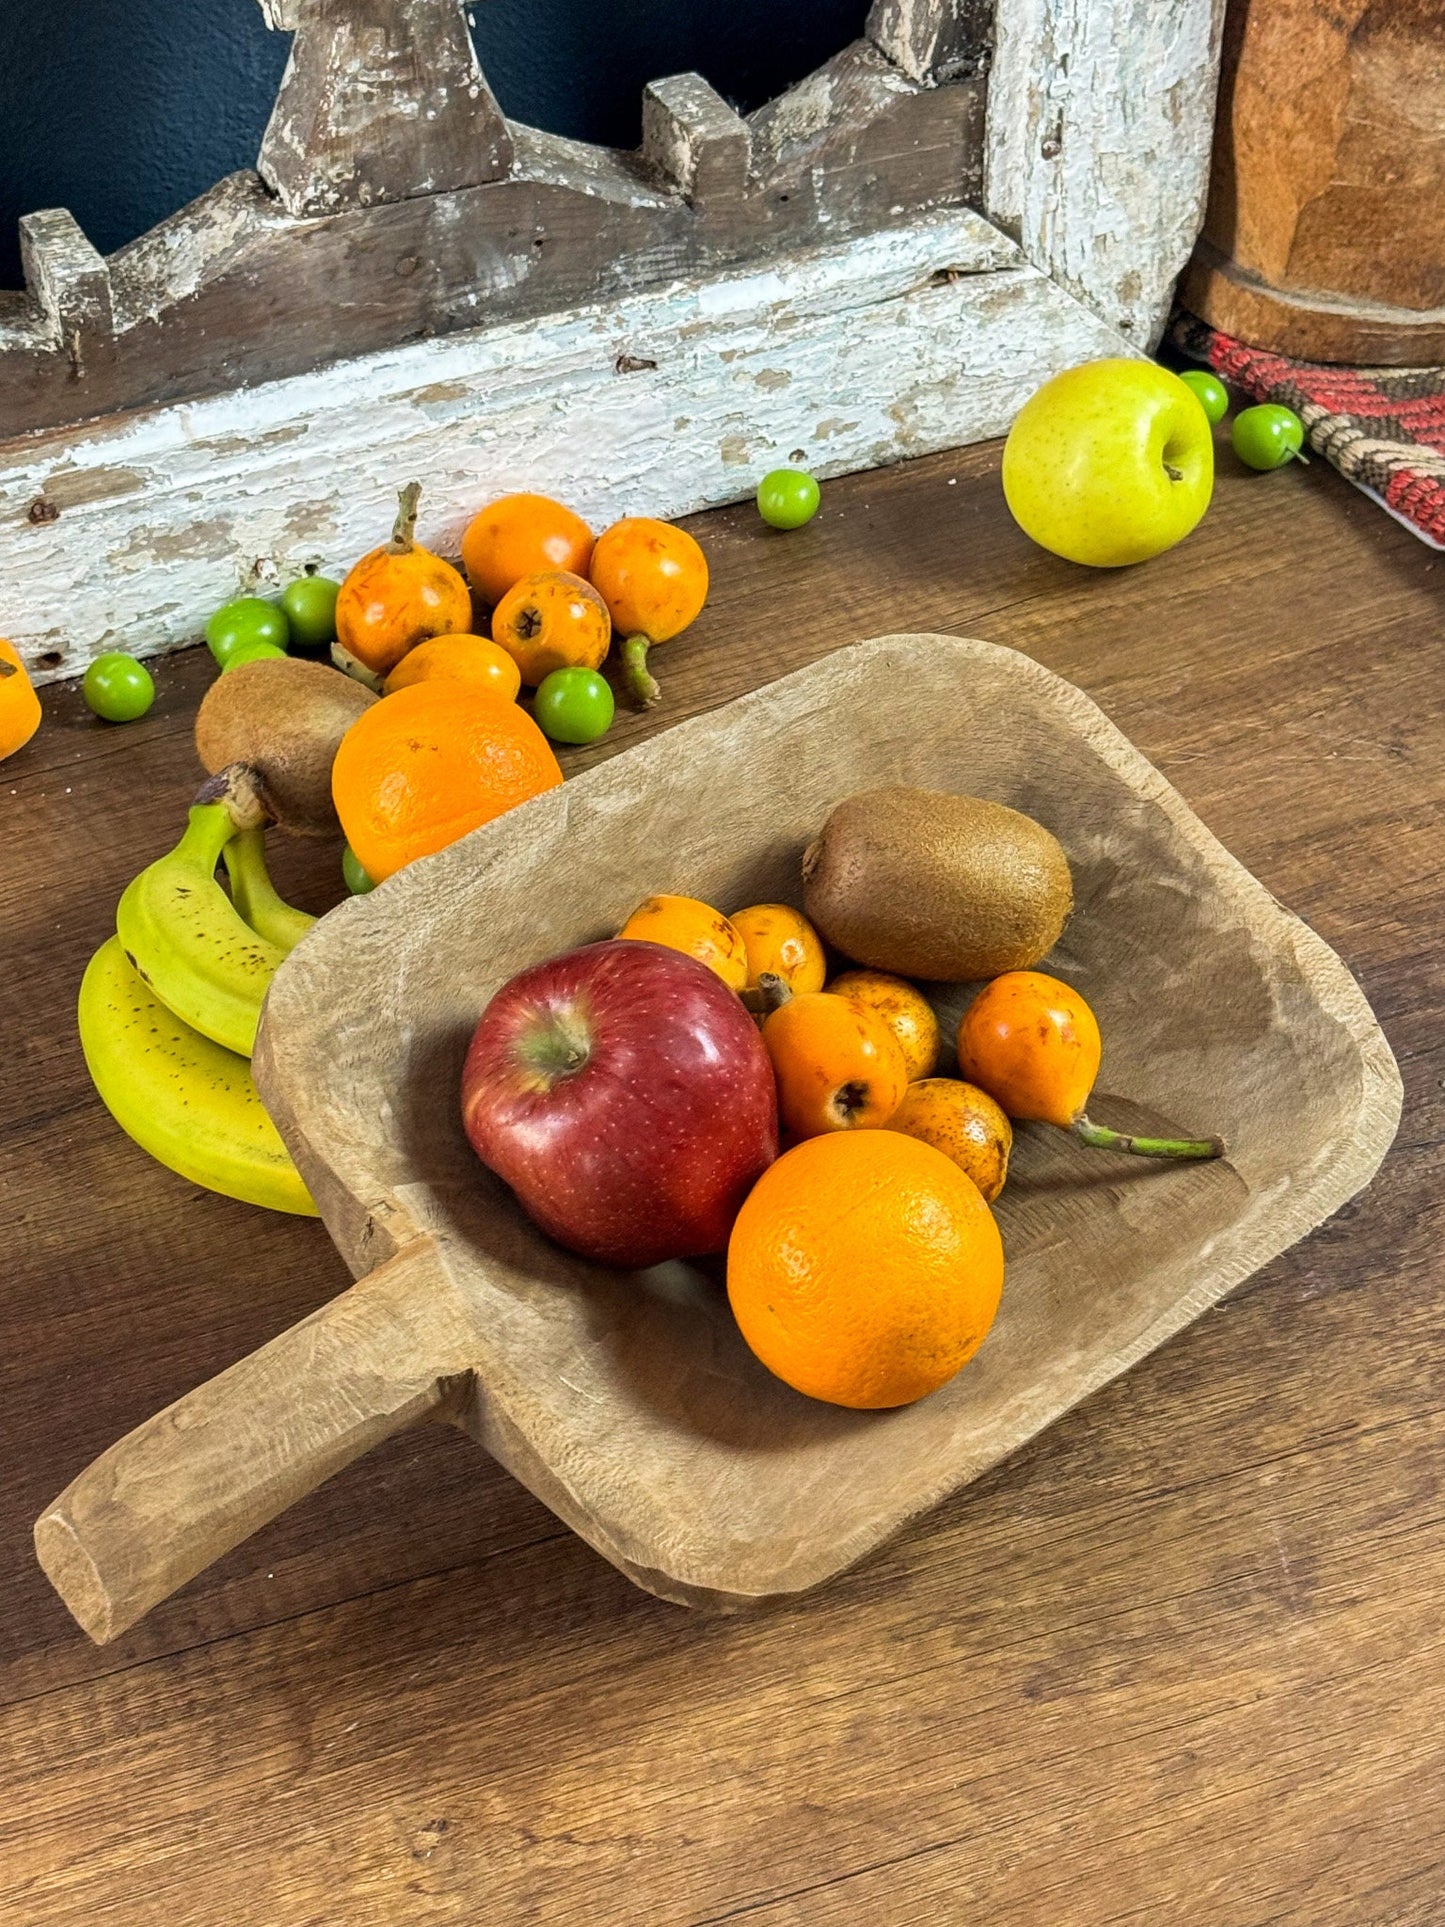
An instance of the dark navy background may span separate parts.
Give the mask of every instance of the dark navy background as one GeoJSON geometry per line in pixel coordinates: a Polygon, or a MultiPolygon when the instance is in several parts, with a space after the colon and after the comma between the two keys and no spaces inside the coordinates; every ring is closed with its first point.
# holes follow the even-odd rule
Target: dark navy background
{"type": "MultiPolygon", "coordinates": [[[[99,250],[112,252],[230,172],[253,163],[290,41],[264,28],[257,0],[0,0],[0,288],[21,285],[15,219],[39,207],[68,206],[99,250]]],[[[628,146],[638,141],[641,88],[647,80],[685,70],[697,70],[745,112],[799,78],[861,32],[867,0],[479,0],[471,10],[478,55],[502,106],[512,118],[574,137],[628,146]]]]}

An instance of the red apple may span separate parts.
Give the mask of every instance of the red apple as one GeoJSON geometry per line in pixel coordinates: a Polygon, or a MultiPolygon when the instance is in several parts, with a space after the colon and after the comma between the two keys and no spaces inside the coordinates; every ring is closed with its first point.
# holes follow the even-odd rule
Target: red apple
{"type": "Polygon", "coordinates": [[[467,1136],[481,1160],[511,1187],[532,1219],[558,1243],[602,1263],[633,1268],[724,1249],[734,1218],[754,1182],[778,1154],[778,1126],[774,1076],[757,1028],[736,996],[711,970],[680,952],[647,942],[607,940],[524,970],[496,993],[477,1026],[462,1074],[462,1111],[467,1136]]]}

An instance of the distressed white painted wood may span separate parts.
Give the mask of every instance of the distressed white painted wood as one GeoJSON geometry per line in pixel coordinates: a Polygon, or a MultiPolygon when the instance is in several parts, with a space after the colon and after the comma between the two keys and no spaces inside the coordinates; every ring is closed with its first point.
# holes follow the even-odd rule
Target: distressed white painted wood
{"type": "Polygon", "coordinates": [[[468,515],[497,493],[524,487],[560,496],[600,527],[624,511],[670,515],[750,494],[763,472],[790,457],[827,476],[1000,434],[1031,390],[1061,366],[1127,348],[1116,333],[1021,258],[1016,247],[978,215],[957,209],[838,246],[783,256],[770,268],[681,282],[614,303],[416,344],[256,388],[122,418],[16,445],[0,477],[0,626],[44,679],[73,674],[105,647],[150,654],[194,640],[208,612],[242,587],[277,586],[313,563],[339,574],[390,527],[396,487],[415,476],[424,481],[421,539],[454,554],[468,515]],[[56,519],[28,519],[37,501],[56,519]]]}
{"type": "Polygon", "coordinates": [[[1022,244],[1028,259],[1143,348],[1156,344],[1167,316],[1172,290],[1202,224],[1215,104],[1224,0],[998,0],[987,117],[986,212],[1022,244]]]}

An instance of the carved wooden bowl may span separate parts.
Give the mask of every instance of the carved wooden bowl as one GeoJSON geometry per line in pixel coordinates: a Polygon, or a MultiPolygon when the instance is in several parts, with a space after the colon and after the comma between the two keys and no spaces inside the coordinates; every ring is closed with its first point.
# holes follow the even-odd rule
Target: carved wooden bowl
{"type": "MultiPolygon", "coordinates": [[[[906,635],[861,644],[607,762],[330,914],[277,973],[255,1062],[263,1094],[359,1284],[114,1446],[66,1491],[36,1527],[41,1560],[82,1625],[108,1639],[239,1540],[387,1434],[430,1413],[462,1427],[641,1587],[678,1602],[734,1605],[811,1586],[851,1563],[1143,1356],[1324,1219],[1370,1179],[1395,1132],[1401,1089],[1389,1046],[1342,962],[1235,861],[1087,697],[1020,654],[976,641],[906,635]],[[853,1412],[809,1401],[770,1376],[739,1339],[716,1265],[619,1276],[550,1246],[470,1152],[459,1124],[458,1073],[477,1015],[500,983],[535,960],[611,932],[646,893],[683,892],[724,906],[798,897],[800,852],[842,794],[887,781],[974,792],[1030,812],[1060,836],[1075,871],[1077,910],[1052,965],[1088,991],[1107,1040],[1095,1115],[1106,1122],[1223,1132],[1227,1160],[1177,1168],[1086,1150],[1048,1127],[1021,1127],[999,1215],[1009,1267],[998,1322],[976,1359],[934,1396],[892,1413],[853,1412]]],[[[950,988],[938,1000],[948,1031],[968,993],[950,988]]]]}

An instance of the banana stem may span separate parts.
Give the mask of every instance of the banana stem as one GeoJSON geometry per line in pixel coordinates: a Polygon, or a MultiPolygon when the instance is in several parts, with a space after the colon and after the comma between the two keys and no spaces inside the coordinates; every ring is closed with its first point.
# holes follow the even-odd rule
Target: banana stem
{"type": "Polygon", "coordinates": [[[652,645],[650,638],[644,634],[635,634],[626,638],[622,646],[622,655],[627,685],[636,702],[643,708],[653,707],[660,699],[661,691],[647,664],[648,653],[652,645]]]}
{"type": "Polygon", "coordinates": [[[246,763],[236,762],[226,766],[207,780],[196,793],[192,808],[207,808],[219,804],[224,805],[236,833],[254,829],[262,829],[276,819],[266,797],[264,782],[258,769],[246,763]]]}
{"type": "Polygon", "coordinates": [[[390,553],[399,555],[411,552],[415,545],[415,530],[419,506],[420,484],[413,480],[398,492],[399,508],[390,540],[387,546],[390,553]]]}
{"type": "Polygon", "coordinates": [[[1193,1139],[1166,1139],[1133,1135],[1093,1123],[1082,1113],[1072,1124],[1073,1133],[1086,1145],[1157,1159],[1193,1160],[1212,1159],[1224,1155],[1226,1145],[1220,1136],[1193,1139]]]}

